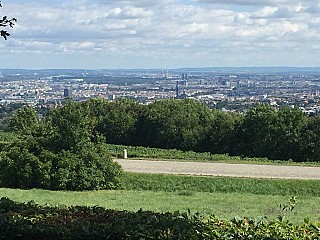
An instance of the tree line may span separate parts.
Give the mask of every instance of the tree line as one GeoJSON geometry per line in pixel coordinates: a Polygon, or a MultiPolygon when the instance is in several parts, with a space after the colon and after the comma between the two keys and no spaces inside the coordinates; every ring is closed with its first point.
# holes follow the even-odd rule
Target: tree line
{"type": "Polygon", "coordinates": [[[206,106],[191,99],[181,100],[173,100],[173,99],[157,101],[149,105],[143,105],[129,99],[120,99],[113,102],[103,99],[91,99],[83,102],[68,101],[63,107],[52,110],[39,121],[36,111],[31,108],[26,107],[19,109],[15,115],[10,119],[10,130],[40,138],[52,151],[73,150],[88,142],[103,142],[114,144],[162,148],[167,149],[177,149],[185,151],[210,152],[214,154],[226,153],[232,155],[247,157],[264,157],[277,160],[292,160],[297,162],[308,161],[320,161],[320,116],[307,116],[297,108],[284,108],[277,110],[268,105],[259,105],[249,110],[246,114],[228,113],[218,110],[212,110],[206,106]]]}

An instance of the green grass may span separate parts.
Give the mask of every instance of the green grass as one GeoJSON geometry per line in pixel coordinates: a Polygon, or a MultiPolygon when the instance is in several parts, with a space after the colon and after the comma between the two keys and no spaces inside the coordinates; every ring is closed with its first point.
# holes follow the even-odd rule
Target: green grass
{"type": "MultiPolygon", "coordinates": [[[[140,209],[162,212],[173,211],[187,212],[189,208],[192,212],[199,212],[203,214],[214,214],[221,218],[230,219],[235,216],[248,217],[266,216],[272,220],[281,214],[279,203],[285,204],[291,196],[297,196],[298,201],[295,210],[288,218],[295,223],[302,223],[304,218],[308,218],[312,221],[320,221],[320,181],[314,180],[286,180],[264,179],[234,178],[166,175],[156,174],[124,173],[121,178],[123,190],[111,191],[68,192],[58,191],[2,189],[0,189],[0,197],[8,197],[15,201],[24,202],[33,201],[41,205],[58,206],[65,205],[69,206],[74,205],[92,206],[96,205],[111,209],[136,211],[140,209]]],[[[273,161],[263,158],[250,158],[231,157],[223,154],[215,155],[207,153],[184,152],[177,150],[168,150],[138,147],[133,147],[114,145],[108,145],[114,156],[120,156],[124,149],[128,150],[129,157],[142,158],[149,158],[184,161],[196,161],[263,164],[282,164],[293,165],[297,164],[290,161],[273,161]]],[[[17,135],[0,132],[0,143],[13,141],[17,139],[17,135]]],[[[319,165],[319,163],[302,164],[298,165],[319,165]]]]}
{"type": "MultiPolygon", "coordinates": [[[[274,219],[280,214],[279,207],[279,203],[286,203],[289,197],[285,196],[258,195],[250,194],[229,193],[183,192],[170,192],[136,191],[132,190],[128,191],[101,191],[79,192],[59,192],[40,190],[22,190],[0,189],[0,197],[6,196],[15,201],[22,202],[27,202],[32,200],[38,204],[52,206],[59,206],[63,205],[70,206],[80,205],[85,206],[99,206],[111,209],[136,211],[142,208],[144,210],[151,210],[159,212],[174,212],[178,210],[181,212],[187,212],[189,208],[193,213],[198,212],[204,215],[209,215],[214,214],[223,219],[230,219],[236,216],[242,217],[247,216],[251,217],[266,216],[270,219],[274,219]]],[[[320,221],[319,197],[304,197],[299,199],[294,212],[287,218],[294,223],[302,223],[304,218],[308,218],[312,221],[320,221]]]]}
{"type": "Polygon", "coordinates": [[[265,179],[242,178],[220,177],[196,176],[172,175],[156,174],[130,173],[126,172],[121,178],[123,185],[123,189],[129,190],[150,191],[158,191],[175,192],[179,191],[196,192],[225,193],[234,193],[247,194],[266,195],[299,196],[308,196],[315,197],[320,196],[320,180],[311,180],[265,179]]]}
{"type": "Polygon", "coordinates": [[[320,210],[319,206],[320,198],[320,181],[300,180],[278,180],[256,179],[211,177],[181,176],[156,175],[132,173],[126,173],[122,175],[123,187],[127,190],[108,191],[67,192],[63,191],[30,190],[0,189],[0,197],[8,197],[13,200],[21,202],[27,202],[32,200],[40,205],[59,206],[64,205],[68,206],[75,205],[92,206],[96,205],[107,208],[119,210],[127,210],[136,211],[140,209],[162,212],[176,212],[174,211],[186,212],[189,208],[193,213],[198,212],[205,215],[214,214],[219,217],[225,219],[230,219],[235,216],[248,217],[266,216],[270,219],[274,219],[281,213],[279,204],[286,204],[291,196],[297,196],[298,201],[295,209],[288,219],[295,223],[302,223],[304,218],[308,218],[312,221],[320,221],[320,210]]]}
{"type": "Polygon", "coordinates": [[[137,146],[129,146],[121,145],[107,144],[109,150],[113,157],[123,158],[123,150],[126,149],[128,154],[128,158],[141,159],[155,160],[180,161],[208,162],[240,163],[257,164],[273,164],[290,165],[313,166],[320,166],[320,162],[301,162],[297,163],[290,160],[287,161],[283,160],[270,160],[266,158],[252,158],[236,156],[230,156],[227,154],[212,154],[208,152],[198,153],[200,152],[187,151],[185,152],[180,150],[172,149],[166,149],[152,148],[137,146]]]}

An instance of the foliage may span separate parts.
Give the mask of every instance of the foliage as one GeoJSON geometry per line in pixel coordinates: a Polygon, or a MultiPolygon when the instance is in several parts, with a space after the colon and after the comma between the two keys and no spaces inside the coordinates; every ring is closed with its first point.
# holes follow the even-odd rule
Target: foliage
{"type": "Polygon", "coordinates": [[[276,144],[276,148],[274,150],[274,156],[280,159],[293,159],[296,161],[302,161],[303,158],[300,146],[299,145],[301,141],[301,136],[305,127],[310,119],[308,119],[300,109],[296,108],[291,109],[287,108],[282,108],[278,113],[278,127],[275,140],[276,144]]]}
{"type": "Polygon", "coordinates": [[[265,156],[271,153],[275,146],[274,145],[275,132],[277,121],[277,113],[273,107],[266,105],[261,105],[257,107],[250,109],[243,119],[244,120],[236,125],[236,129],[233,134],[233,140],[235,148],[230,150],[236,154],[240,153],[241,155],[254,157],[265,156]]]}
{"type": "MultiPolygon", "coordinates": [[[[23,202],[33,201],[40,205],[65,207],[78,205],[83,206],[99,206],[107,208],[121,210],[136,211],[141,208],[152,211],[161,212],[174,212],[178,210],[184,212],[189,210],[208,216],[214,213],[222,219],[230,219],[235,216],[246,216],[250,217],[261,216],[265,216],[271,220],[276,220],[282,213],[279,207],[279,203],[286,203],[290,196],[297,195],[299,200],[293,213],[287,214],[286,219],[295,224],[302,224],[305,217],[311,221],[319,221],[320,217],[320,212],[318,211],[319,199],[319,186],[315,190],[309,189],[304,192],[300,183],[296,194],[292,188],[293,183],[289,184],[283,183],[290,188],[279,196],[278,194],[277,185],[282,183],[263,182],[250,183],[232,179],[230,185],[223,188],[222,183],[229,184],[228,180],[217,179],[211,188],[207,192],[204,187],[215,181],[208,181],[205,177],[203,180],[196,178],[195,180],[188,178],[179,179],[174,178],[154,177],[145,177],[141,175],[127,178],[136,182],[139,176],[143,179],[136,184],[125,182],[125,187],[130,190],[117,190],[107,191],[103,190],[83,191],[54,191],[38,189],[23,190],[19,189],[0,188],[0,197],[8,197],[14,201],[23,202]],[[143,185],[149,178],[150,182],[144,187],[143,185]],[[266,191],[276,189],[275,194],[266,191]],[[158,181],[163,181],[169,185],[165,186],[158,181]],[[173,182],[177,180],[177,187],[173,182]],[[237,181],[240,185],[237,187],[237,181]],[[204,186],[200,186],[201,182],[204,186]],[[190,190],[186,188],[190,186],[190,190]],[[216,190],[213,188],[217,186],[216,190]],[[265,194],[259,195],[264,192],[265,194]]],[[[312,185],[312,181],[305,181],[308,188],[312,185]]],[[[318,186],[315,181],[313,186],[318,186]]]]}
{"type": "Polygon", "coordinates": [[[299,142],[300,146],[299,149],[303,150],[302,151],[302,155],[304,155],[300,158],[303,159],[307,161],[319,161],[320,163],[320,116],[313,116],[315,117],[310,117],[308,123],[302,128],[299,142]]]}
{"type": "Polygon", "coordinates": [[[280,204],[280,213],[278,217],[279,221],[285,221],[285,220],[290,213],[292,213],[295,208],[297,200],[297,198],[298,197],[294,196],[289,199],[288,204],[280,204]]]}
{"type": "MultiPolygon", "coordinates": [[[[11,18],[11,19],[6,16],[3,16],[2,19],[0,17],[0,27],[9,27],[13,28],[13,27],[17,21],[17,19],[15,18],[11,18]]],[[[10,36],[10,33],[5,30],[1,29],[3,30],[0,30],[0,34],[2,38],[3,37],[6,41],[7,39],[7,37],[10,36]]],[[[0,2],[0,7],[2,7],[1,0],[0,2]]]]}
{"type": "MultiPolygon", "coordinates": [[[[168,100],[158,101],[147,106],[142,110],[130,110],[122,111],[122,115],[105,114],[99,126],[104,126],[109,132],[100,127],[96,130],[104,135],[107,143],[121,144],[125,143],[132,146],[140,145],[145,147],[191,151],[209,152],[213,154],[229,154],[235,156],[239,156],[243,159],[252,158],[266,158],[276,160],[292,160],[296,162],[311,161],[318,161],[318,155],[319,142],[317,138],[318,121],[313,117],[307,117],[297,108],[284,108],[277,110],[268,105],[259,105],[253,108],[245,115],[226,113],[219,110],[212,110],[192,100],[168,100]],[[120,128],[124,130],[127,134],[121,134],[120,128]]],[[[153,155],[151,148],[146,155],[153,155]]],[[[171,158],[178,153],[173,150],[171,158]]],[[[120,105],[116,107],[121,109],[120,105]]]]}
{"type": "MultiPolygon", "coordinates": [[[[141,105],[136,102],[132,100],[124,99],[120,99],[114,102],[104,102],[104,111],[99,113],[99,115],[95,115],[98,119],[96,127],[96,131],[103,135],[108,143],[119,144],[134,144],[137,140],[137,126],[139,117],[145,110],[145,106],[141,105]]],[[[95,106],[92,106],[95,110],[95,106]]]]}
{"type": "Polygon", "coordinates": [[[19,134],[12,132],[8,132],[0,131],[0,151],[3,151],[7,145],[8,146],[11,143],[19,140],[20,136],[19,134]]]}
{"type": "Polygon", "coordinates": [[[196,150],[199,148],[199,144],[204,137],[213,118],[211,111],[209,108],[202,104],[190,99],[184,100],[166,100],[158,101],[149,106],[145,121],[143,124],[145,132],[145,146],[166,148],[167,149],[196,150]]]}
{"type": "Polygon", "coordinates": [[[35,136],[44,137],[45,139],[42,138],[43,143],[46,147],[54,152],[58,152],[62,150],[66,150],[74,152],[78,152],[81,148],[89,142],[91,142],[94,138],[93,127],[94,129],[94,119],[90,115],[90,107],[79,102],[68,101],[63,107],[51,110],[43,121],[41,128],[38,129],[38,132],[35,132],[35,136]]]}
{"type": "Polygon", "coordinates": [[[64,150],[55,156],[55,155],[44,154],[45,157],[51,157],[52,167],[55,171],[52,171],[50,189],[65,190],[86,190],[113,189],[117,187],[119,183],[118,177],[121,172],[121,167],[117,164],[113,162],[104,146],[100,144],[98,144],[80,150],[80,152],[76,154],[64,150]]]}
{"type": "Polygon", "coordinates": [[[4,103],[0,104],[0,129],[3,130],[9,130],[8,124],[9,126],[9,121],[12,115],[16,113],[16,110],[26,105],[24,104],[26,103],[4,103]]]}
{"type": "Polygon", "coordinates": [[[121,173],[121,168],[118,164],[113,162],[104,145],[100,144],[89,144],[76,153],[65,150],[55,153],[39,147],[32,137],[28,139],[14,143],[8,146],[6,150],[1,153],[0,164],[1,171],[0,174],[0,186],[3,187],[28,189],[33,188],[38,188],[56,190],[82,190],[105,189],[111,189],[116,188],[119,183],[117,176],[121,173]]]}
{"type": "Polygon", "coordinates": [[[201,144],[200,150],[209,152],[223,154],[228,153],[231,146],[232,140],[232,134],[236,125],[242,120],[242,116],[238,114],[229,113],[225,113],[219,110],[212,111],[213,119],[209,125],[209,129],[205,135],[206,136],[201,144]]]}
{"type": "Polygon", "coordinates": [[[301,139],[302,130],[306,125],[309,119],[304,115],[302,111],[297,108],[290,109],[288,108],[283,108],[278,111],[267,105],[258,105],[257,107],[250,109],[248,113],[244,116],[243,120],[237,123],[231,137],[233,139],[229,147],[229,152],[233,155],[240,155],[252,157],[266,157],[270,159],[288,160],[289,159],[299,162],[303,161],[302,151],[299,146],[301,139]]]}
{"type": "Polygon", "coordinates": [[[19,108],[16,113],[12,116],[11,117],[9,121],[9,129],[12,131],[24,134],[29,134],[35,129],[36,129],[39,124],[39,119],[37,113],[34,109],[30,107],[25,106],[20,108],[19,108]]]}
{"type": "Polygon", "coordinates": [[[16,203],[6,198],[0,199],[0,238],[13,239],[19,238],[38,239],[110,239],[203,239],[316,239],[320,237],[320,228],[319,224],[305,222],[305,224],[298,226],[294,225],[287,221],[268,221],[265,219],[233,218],[231,221],[219,219],[213,215],[209,219],[201,217],[197,214],[192,215],[189,213],[158,213],[147,211],[130,212],[124,211],[107,210],[100,207],[77,207],[62,208],[42,207],[31,202],[27,203],[16,203]]]}
{"type": "Polygon", "coordinates": [[[307,161],[314,162],[319,161],[319,121],[317,117],[307,117],[297,108],[283,108],[277,110],[268,105],[259,105],[251,109],[245,115],[226,113],[219,110],[212,110],[202,104],[190,99],[182,100],[167,100],[157,101],[149,105],[141,105],[131,100],[123,99],[112,102],[102,99],[92,99],[82,102],[76,102],[68,101],[63,107],[51,110],[39,123],[35,119],[35,112],[28,108],[22,108],[10,120],[12,130],[16,130],[25,135],[30,133],[40,146],[55,153],[65,150],[76,153],[90,142],[97,143],[101,142],[148,147],[148,150],[138,148],[130,149],[131,156],[146,157],[201,159],[230,159],[229,155],[238,156],[234,158],[249,162],[251,157],[259,161],[268,159],[286,161],[303,162],[307,161]],[[152,148],[171,149],[169,154],[152,148]]]}
{"type": "Polygon", "coordinates": [[[0,164],[1,168],[6,170],[0,173],[0,186],[4,187],[19,188],[38,188],[58,190],[81,190],[104,189],[112,189],[117,187],[119,183],[118,177],[121,172],[121,168],[119,164],[113,162],[104,144],[102,144],[99,136],[94,133],[94,119],[90,115],[90,109],[88,105],[69,101],[61,108],[50,111],[47,116],[38,123],[35,118],[37,116],[34,110],[29,108],[23,108],[19,109],[17,114],[11,120],[13,129],[20,133],[21,141],[15,141],[10,144],[4,144],[0,160],[0,164]]]}

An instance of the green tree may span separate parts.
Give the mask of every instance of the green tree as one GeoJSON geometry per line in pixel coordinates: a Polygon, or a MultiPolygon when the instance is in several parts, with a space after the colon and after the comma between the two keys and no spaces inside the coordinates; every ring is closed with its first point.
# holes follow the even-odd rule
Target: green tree
{"type": "Polygon", "coordinates": [[[0,187],[19,188],[28,189],[33,188],[37,188],[55,190],[88,190],[111,189],[117,188],[119,184],[118,176],[121,174],[121,166],[113,161],[105,145],[101,144],[88,144],[76,153],[65,150],[56,153],[42,148],[35,151],[35,143],[31,137],[29,139],[12,143],[5,151],[1,152],[0,161],[0,167],[2,170],[0,173],[0,187]]]}
{"type": "Polygon", "coordinates": [[[184,100],[166,100],[158,101],[150,105],[143,123],[140,124],[143,126],[141,135],[145,138],[144,146],[166,148],[176,148],[182,150],[198,150],[212,121],[213,117],[211,110],[207,106],[190,99],[184,100]]]}
{"type": "Polygon", "coordinates": [[[235,126],[235,130],[232,137],[232,141],[230,151],[234,155],[242,155],[252,157],[266,157],[270,155],[275,149],[275,144],[274,140],[276,136],[276,134],[278,119],[277,113],[275,109],[268,105],[260,105],[249,110],[242,120],[235,126]]]}
{"type": "Polygon", "coordinates": [[[297,108],[290,109],[288,108],[284,108],[278,111],[268,105],[260,105],[252,109],[244,116],[243,120],[240,124],[236,126],[233,138],[234,144],[233,150],[231,149],[232,154],[237,155],[241,155],[253,157],[267,157],[271,159],[287,160],[292,159],[296,161],[301,161],[301,152],[299,147],[301,130],[307,124],[307,119],[303,112],[297,108]]]}
{"type": "Polygon", "coordinates": [[[69,101],[62,107],[51,111],[40,122],[37,126],[33,128],[26,135],[25,124],[21,124],[24,114],[30,110],[26,108],[19,109],[17,114],[14,119],[19,119],[11,126],[18,126],[22,133],[21,140],[5,145],[0,160],[0,168],[5,170],[0,175],[0,186],[5,187],[28,188],[40,188],[56,190],[80,190],[109,189],[116,188],[119,183],[118,177],[122,170],[120,165],[113,161],[105,144],[101,142],[94,131],[97,122],[92,109],[92,102],[75,102],[69,101]]]}
{"type": "Polygon", "coordinates": [[[300,140],[300,148],[302,152],[302,155],[301,160],[306,161],[315,161],[320,162],[320,116],[312,116],[314,117],[309,117],[308,120],[307,124],[301,129],[300,140]]]}
{"type": "Polygon", "coordinates": [[[92,144],[88,145],[77,153],[72,153],[72,152],[63,150],[57,154],[45,152],[42,156],[42,159],[48,159],[52,166],[51,173],[51,179],[49,188],[55,190],[89,190],[110,189],[114,189],[118,187],[120,183],[118,177],[121,173],[121,166],[113,161],[105,145],[101,144],[92,144]]]}
{"type": "Polygon", "coordinates": [[[18,109],[16,113],[10,118],[9,123],[9,130],[14,131],[25,134],[30,134],[33,130],[37,128],[39,124],[39,120],[37,112],[32,108],[30,107],[25,106],[23,107],[18,109]]]}
{"type": "Polygon", "coordinates": [[[308,121],[307,117],[304,114],[299,108],[282,108],[278,113],[278,123],[276,131],[276,135],[274,139],[275,147],[274,151],[270,154],[271,158],[276,159],[292,159],[296,161],[303,161],[303,157],[299,147],[301,138],[300,137],[302,129],[305,127],[308,121]]]}
{"type": "MultiPolygon", "coordinates": [[[[6,16],[1,17],[3,18],[0,17],[0,27],[4,28],[9,27],[13,28],[13,27],[17,21],[17,19],[15,18],[11,18],[11,19],[6,16]]],[[[9,35],[10,37],[10,33],[7,31],[3,29],[1,29],[0,32],[1,37],[3,37],[6,41],[9,35]]],[[[0,2],[0,7],[2,7],[1,0],[0,2]]]]}
{"type": "Polygon", "coordinates": [[[30,142],[26,141],[20,141],[13,143],[7,147],[6,151],[1,151],[0,162],[0,166],[1,170],[0,175],[0,186],[10,188],[20,188],[24,189],[35,188],[46,188],[48,185],[50,167],[50,163],[41,161],[33,152],[28,149],[28,146],[31,146],[30,142]]]}
{"type": "Polygon", "coordinates": [[[83,148],[87,143],[91,142],[94,138],[94,118],[91,117],[90,112],[89,105],[83,104],[79,102],[68,101],[63,107],[55,109],[49,112],[44,120],[39,133],[36,135],[40,137],[44,135],[47,139],[46,143],[48,148],[55,152],[58,152],[62,150],[69,150],[73,152],[76,152],[83,148]]]}
{"type": "Polygon", "coordinates": [[[203,143],[201,144],[203,148],[202,151],[207,151],[212,153],[219,154],[228,153],[230,148],[233,146],[230,147],[231,138],[236,124],[241,120],[241,115],[233,113],[226,113],[220,110],[213,110],[213,117],[212,121],[209,126],[209,128],[203,143]]]}
{"type": "Polygon", "coordinates": [[[99,133],[103,134],[105,138],[108,143],[119,144],[132,145],[136,145],[136,136],[137,126],[139,118],[142,114],[144,112],[145,106],[141,105],[136,102],[132,100],[126,99],[120,99],[114,102],[110,102],[106,105],[104,114],[100,118],[98,123],[96,129],[99,133]]]}

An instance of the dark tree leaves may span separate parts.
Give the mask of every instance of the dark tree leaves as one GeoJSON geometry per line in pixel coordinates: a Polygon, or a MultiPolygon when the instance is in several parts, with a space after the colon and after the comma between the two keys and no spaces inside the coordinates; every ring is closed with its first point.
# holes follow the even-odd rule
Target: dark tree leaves
{"type": "MultiPolygon", "coordinates": [[[[2,19],[0,17],[0,27],[6,28],[4,27],[9,27],[13,28],[13,27],[17,21],[17,20],[18,19],[14,18],[9,19],[7,16],[3,16],[2,19]]],[[[0,29],[0,33],[1,37],[3,37],[6,41],[7,39],[10,35],[11,34],[7,31],[2,29],[1,31],[0,29]]],[[[2,7],[1,0],[0,2],[0,7],[2,7]]]]}

